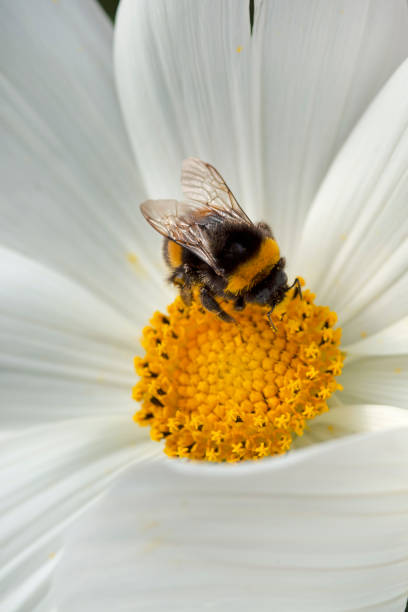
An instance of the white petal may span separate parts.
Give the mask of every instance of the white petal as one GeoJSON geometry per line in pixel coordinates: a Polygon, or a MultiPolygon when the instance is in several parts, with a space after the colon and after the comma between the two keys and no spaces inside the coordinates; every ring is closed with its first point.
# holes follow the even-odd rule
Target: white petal
{"type": "Polygon", "coordinates": [[[309,206],[330,162],[351,128],[373,96],[408,53],[408,16],[405,2],[359,2],[314,0],[289,2],[256,2],[254,32],[250,37],[248,0],[203,0],[199,2],[155,0],[122,0],[115,29],[115,64],[120,97],[134,152],[145,179],[149,197],[178,197],[181,159],[193,155],[212,163],[221,173],[245,209],[256,217],[266,216],[272,224],[284,252],[290,257],[309,206]]]}
{"type": "Polygon", "coordinates": [[[43,422],[85,416],[117,413],[130,415],[135,409],[135,404],[131,399],[131,389],[136,380],[133,368],[133,356],[140,352],[139,337],[145,321],[141,312],[136,316],[137,324],[132,325],[108,306],[75,283],[6,249],[0,249],[0,341],[2,349],[0,355],[1,427],[20,427],[43,422]]]}
{"type": "Polygon", "coordinates": [[[61,611],[79,609],[101,612],[111,610],[185,611],[190,610],[261,610],[342,612],[356,610],[401,610],[408,584],[407,575],[408,516],[405,511],[408,494],[408,417],[405,413],[404,427],[353,436],[296,452],[285,457],[234,466],[200,465],[169,460],[149,466],[138,472],[130,470],[102,502],[83,518],[70,535],[70,541],[57,575],[55,594],[61,611]]]}
{"type": "Polygon", "coordinates": [[[342,349],[351,356],[358,355],[385,355],[408,354],[408,315],[392,325],[374,335],[367,337],[363,334],[362,339],[350,345],[342,346],[342,349]]]}
{"type": "Polygon", "coordinates": [[[87,420],[83,419],[40,428],[2,442],[0,454],[0,511],[2,518],[0,530],[2,605],[6,611],[34,610],[36,605],[42,602],[61,547],[60,535],[63,529],[106,489],[116,475],[127,466],[136,461],[144,462],[158,451],[150,441],[145,442],[147,434],[126,418],[107,417],[99,419],[87,420]]]}
{"type": "Polygon", "coordinates": [[[350,403],[361,402],[377,404],[381,403],[408,408],[408,355],[403,355],[392,356],[370,357],[352,360],[345,365],[340,381],[344,388],[340,396],[342,401],[350,403]]]}
{"type": "Polygon", "coordinates": [[[343,393],[338,393],[329,400],[330,407],[329,411],[309,421],[304,433],[301,437],[295,438],[292,446],[295,450],[320,443],[358,433],[380,431],[405,425],[406,416],[404,411],[394,406],[386,405],[368,405],[344,404],[343,399],[343,393]]]}
{"type": "Polygon", "coordinates": [[[407,239],[408,221],[406,201],[408,196],[408,100],[406,94],[408,86],[408,60],[396,72],[378,96],[352,134],[333,165],[317,197],[308,217],[299,251],[299,268],[312,288],[317,291],[321,302],[330,304],[338,312],[345,343],[357,342],[361,333],[370,335],[397,321],[406,314],[408,305],[408,243],[407,239]]]}
{"type": "Polygon", "coordinates": [[[34,8],[23,0],[2,4],[0,11],[0,95],[2,99],[0,178],[2,188],[0,242],[64,273],[90,289],[129,319],[146,303],[146,314],[159,300],[159,291],[152,281],[152,273],[162,280],[148,260],[161,258],[159,249],[149,233],[138,209],[138,203],[144,199],[144,192],[133,164],[133,159],[122,123],[112,75],[112,27],[97,3],[86,0],[61,1],[39,0],[34,8]]]}

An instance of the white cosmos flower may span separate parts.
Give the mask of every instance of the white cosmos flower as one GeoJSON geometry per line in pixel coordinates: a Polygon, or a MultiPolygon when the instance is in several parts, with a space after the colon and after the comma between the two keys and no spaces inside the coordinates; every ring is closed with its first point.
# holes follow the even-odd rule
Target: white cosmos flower
{"type": "Polygon", "coordinates": [[[17,0],[1,4],[0,35],[1,93],[1,245],[0,271],[2,360],[1,531],[1,589],[4,611],[87,610],[173,610],[402,611],[408,591],[408,490],[407,339],[408,63],[408,15],[404,0],[255,2],[254,33],[250,37],[247,1],[124,0],[115,29],[115,75],[128,134],[124,129],[116,96],[111,56],[112,28],[97,6],[87,0],[17,0]],[[235,466],[191,465],[166,459],[157,444],[131,422],[132,356],[137,352],[139,332],[155,308],[164,308],[173,293],[164,285],[159,241],[141,219],[137,204],[148,197],[178,197],[181,159],[197,155],[220,170],[251,217],[271,222],[292,274],[302,274],[320,302],[338,312],[348,357],[336,406],[313,425],[301,440],[306,446],[280,458],[235,466]],[[125,467],[137,463],[68,537],[64,529],[125,467]],[[51,594],[48,588],[64,542],[68,542],[66,554],[51,594]]]}

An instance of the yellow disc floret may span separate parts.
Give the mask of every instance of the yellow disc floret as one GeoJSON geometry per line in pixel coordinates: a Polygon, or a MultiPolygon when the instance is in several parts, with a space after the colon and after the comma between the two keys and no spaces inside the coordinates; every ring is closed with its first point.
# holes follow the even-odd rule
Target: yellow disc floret
{"type": "Polygon", "coordinates": [[[328,410],[327,400],[334,391],[341,388],[334,378],[342,372],[343,356],[339,348],[341,329],[332,329],[338,317],[329,308],[315,305],[313,294],[305,290],[302,299],[289,292],[284,301],[275,308],[272,318],[276,330],[269,324],[267,316],[268,308],[254,304],[247,305],[242,312],[234,311],[231,302],[221,302],[222,308],[235,318],[236,323],[227,323],[202,308],[196,300],[188,308],[178,296],[168,308],[168,316],[157,311],[143,332],[142,344],[146,352],[145,358],[135,358],[136,370],[141,379],[133,389],[133,397],[143,405],[133,418],[138,424],[151,426],[152,440],[165,439],[165,452],[172,457],[185,457],[202,460],[234,462],[284,453],[289,449],[294,435],[302,435],[307,421],[328,410]]]}

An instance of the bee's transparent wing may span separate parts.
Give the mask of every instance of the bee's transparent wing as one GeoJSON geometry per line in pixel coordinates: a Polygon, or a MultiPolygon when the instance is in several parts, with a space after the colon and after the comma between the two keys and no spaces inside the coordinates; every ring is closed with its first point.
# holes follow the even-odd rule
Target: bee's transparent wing
{"type": "Polygon", "coordinates": [[[221,273],[211,252],[207,234],[204,229],[205,225],[205,220],[210,216],[214,218],[214,212],[210,207],[194,202],[188,203],[170,199],[168,200],[148,200],[139,206],[145,218],[152,226],[156,230],[165,237],[176,242],[194,253],[214,269],[215,272],[221,273]]]}
{"type": "Polygon", "coordinates": [[[202,161],[197,158],[190,157],[183,161],[182,166],[181,182],[183,193],[187,199],[211,208],[213,212],[217,213],[225,218],[246,223],[252,225],[252,223],[240,206],[225,182],[217,170],[211,165],[202,161]]]}

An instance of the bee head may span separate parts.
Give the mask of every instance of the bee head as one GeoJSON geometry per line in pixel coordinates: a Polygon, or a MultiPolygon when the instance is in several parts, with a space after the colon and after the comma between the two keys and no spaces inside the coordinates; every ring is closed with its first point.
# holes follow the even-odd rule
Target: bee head
{"type": "Polygon", "coordinates": [[[255,302],[262,305],[268,305],[272,307],[281,302],[285,296],[288,289],[287,278],[284,268],[285,262],[283,258],[282,258],[269,274],[250,291],[247,297],[247,301],[251,302],[255,302]]]}

